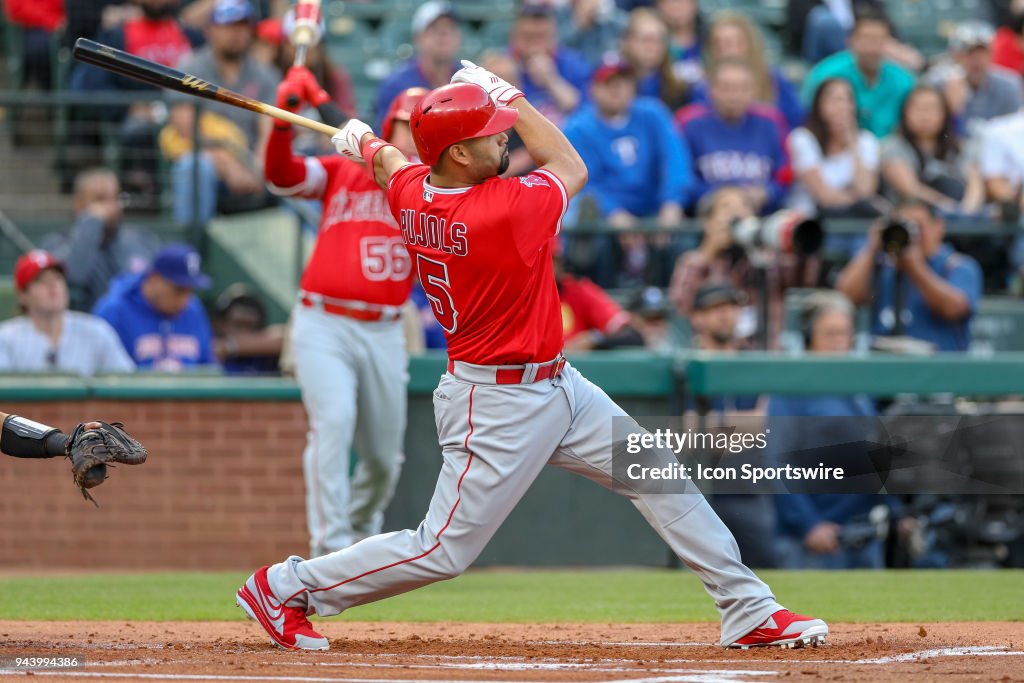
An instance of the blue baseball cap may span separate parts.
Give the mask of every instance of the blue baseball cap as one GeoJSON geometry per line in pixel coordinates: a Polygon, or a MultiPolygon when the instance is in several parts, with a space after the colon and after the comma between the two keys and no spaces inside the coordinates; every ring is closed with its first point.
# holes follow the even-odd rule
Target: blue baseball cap
{"type": "Polygon", "coordinates": [[[158,253],[151,264],[150,271],[158,274],[177,285],[194,289],[205,289],[211,286],[211,278],[200,271],[201,260],[199,255],[191,245],[176,243],[165,245],[158,253]]]}
{"type": "Polygon", "coordinates": [[[252,21],[255,17],[255,12],[251,3],[246,0],[217,0],[210,15],[210,20],[213,25],[222,25],[235,23],[243,21],[252,21]]]}

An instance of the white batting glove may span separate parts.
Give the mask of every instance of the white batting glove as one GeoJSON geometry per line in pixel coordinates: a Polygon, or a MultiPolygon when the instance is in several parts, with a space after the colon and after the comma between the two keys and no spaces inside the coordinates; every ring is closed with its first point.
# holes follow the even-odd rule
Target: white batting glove
{"type": "Polygon", "coordinates": [[[483,87],[496,105],[506,106],[515,99],[524,96],[523,92],[489,71],[468,60],[460,60],[463,67],[452,76],[451,83],[461,82],[474,84],[483,87]]]}
{"type": "Polygon", "coordinates": [[[353,161],[362,161],[361,146],[361,140],[365,134],[373,132],[369,125],[357,119],[353,118],[348,121],[331,139],[338,153],[343,155],[353,161]]]}

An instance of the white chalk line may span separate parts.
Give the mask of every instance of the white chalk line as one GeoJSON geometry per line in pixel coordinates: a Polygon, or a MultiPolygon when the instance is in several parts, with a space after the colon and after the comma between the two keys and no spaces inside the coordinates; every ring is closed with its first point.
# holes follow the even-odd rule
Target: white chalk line
{"type": "MultiPolygon", "coordinates": [[[[221,681],[261,681],[307,683],[405,683],[411,679],[382,679],[288,676],[225,675],[209,674],[170,674],[61,671],[22,671],[0,670],[0,675],[19,675],[75,677],[80,678],[123,678],[168,680],[221,681]]],[[[602,683],[735,683],[741,681],[740,677],[775,675],[777,672],[759,671],[719,671],[695,670],[678,675],[662,676],[643,678],[632,678],[608,681],[602,683]]],[[[429,683],[538,683],[537,681],[485,680],[476,681],[463,679],[429,679],[429,683]]]]}
{"type": "Polygon", "coordinates": [[[1011,651],[1004,647],[996,646],[966,646],[960,647],[942,648],[861,660],[857,660],[858,664],[881,664],[900,663],[914,661],[921,659],[937,657],[984,656],[1024,656],[1024,651],[1011,651]]]}
{"type": "MultiPolygon", "coordinates": [[[[738,660],[701,660],[683,659],[661,660],[655,670],[607,666],[611,664],[631,663],[639,665],[635,660],[605,659],[586,661],[565,661],[553,658],[525,661],[520,657],[469,655],[437,655],[419,654],[412,657],[448,660],[436,663],[407,665],[366,662],[350,662],[342,663],[281,661],[281,666],[356,667],[370,667],[375,666],[443,671],[560,671],[572,670],[591,673],[646,674],[645,678],[627,678],[609,683],[734,683],[744,677],[778,676],[778,670],[719,670],[675,668],[664,668],[673,664],[736,664],[738,660]]],[[[124,678],[211,681],[264,681],[310,683],[324,682],[343,683],[401,683],[412,679],[378,679],[341,677],[233,675],[106,672],[62,670],[20,670],[0,669],[0,675],[31,675],[91,678],[124,678]]],[[[923,659],[974,656],[1024,656],[1024,651],[1014,651],[998,646],[965,646],[924,650],[881,657],[853,660],[822,660],[766,661],[762,663],[770,666],[799,664],[812,666],[826,664],[880,665],[911,662],[923,659]]],[[[159,664],[166,662],[148,659],[93,663],[99,666],[128,666],[146,663],[159,664]]],[[[378,655],[360,655],[371,658],[410,656],[393,653],[382,653],[378,655]]],[[[452,683],[494,683],[457,679],[452,683]]],[[[352,656],[347,653],[329,653],[335,656],[352,656]]],[[[211,664],[215,662],[197,662],[193,660],[190,664],[211,664]]],[[[432,683],[441,683],[441,679],[432,679],[432,683]]],[[[179,667],[181,662],[170,662],[179,667]]]]}

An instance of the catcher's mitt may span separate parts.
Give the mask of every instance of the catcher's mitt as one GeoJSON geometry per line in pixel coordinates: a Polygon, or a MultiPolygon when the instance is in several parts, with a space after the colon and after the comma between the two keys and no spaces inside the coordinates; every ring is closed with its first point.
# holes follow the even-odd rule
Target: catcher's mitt
{"type": "Polygon", "coordinates": [[[98,505],[87,489],[97,486],[107,478],[107,463],[115,462],[134,465],[143,463],[147,457],[147,452],[144,446],[124,430],[123,424],[118,422],[110,423],[96,421],[92,423],[80,423],[69,436],[65,448],[66,455],[71,460],[73,479],[85,498],[98,505]],[[100,424],[99,428],[87,429],[86,424],[100,424]]]}

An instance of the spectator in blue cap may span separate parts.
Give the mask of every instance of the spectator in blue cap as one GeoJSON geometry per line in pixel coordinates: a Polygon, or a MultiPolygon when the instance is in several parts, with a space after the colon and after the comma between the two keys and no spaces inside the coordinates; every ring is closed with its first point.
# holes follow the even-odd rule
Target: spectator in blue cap
{"type": "Polygon", "coordinates": [[[191,246],[184,244],[170,244],[161,249],[145,272],[120,276],[113,281],[110,290],[94,307],[93,313],[111,324],[139,368],[173,372],[197,366],[216,364],[211,328],[206,312],[193,291],[210,287],[211,279],[201,272],[199,255],[191,246]]]}

